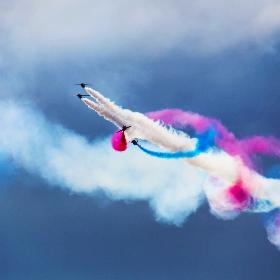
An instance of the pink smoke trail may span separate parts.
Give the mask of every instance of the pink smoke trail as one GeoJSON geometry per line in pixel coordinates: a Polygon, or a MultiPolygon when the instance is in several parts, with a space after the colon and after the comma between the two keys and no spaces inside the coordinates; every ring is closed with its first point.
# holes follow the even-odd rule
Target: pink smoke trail
{"type": "Polygon", "coordinates": [[[215,129],[217,136],[215,140],[216,145],[231,155],[238,156],[243,160],[245,164],[254,169],[253,159],[254,155],[258,154],[275,156],[280,157],[280,141],[273,137],[255,136],[240,140],[236,138],[234,134],[227,129],[220,121],[190,112],[186,112],[179,109],[167,109],[159,111],[150,112],[145,115],[154,120],[161,121],[167,125],[172,125],[173,127],[182,128],[189,126],[193,128],[197,134],[204,132],[211,127],[215,129]]]}

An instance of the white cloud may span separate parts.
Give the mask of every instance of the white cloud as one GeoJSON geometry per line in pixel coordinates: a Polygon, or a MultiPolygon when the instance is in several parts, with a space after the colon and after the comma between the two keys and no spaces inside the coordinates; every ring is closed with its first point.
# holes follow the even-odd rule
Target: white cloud
{"type": "Polygon", "coordinates": [[[94,55],[123,54],[129,51],[135,55],[146,54],[158,55],[174,49],[187,52],[204,54],[213,53],[244,43],[258,43],[263,39],[269,38],[280,29],[279,1],[273,0],[226,0],[166,1],[147,0],[139,1],[117,0],[91,1],[85,0],[77,1],[55,0],[46,1],[27,0],[23,1],[14,1],[9,4],[3,4],[1,11],[1,27],[5,30],[6,42],[10,42],[15,51],[20,52],[25,51],[34,53],[51,51],[58,54],[70,52],[85,52],[94,55]]]}
{"type": "Polygon", "coordinates": [[[39,113],[23,105],[18,105],[13,102],[0,102],[1,120],[0,153],[13,159],[15,163],[24,169],[43,178],[52,185],[57,185],[73,192],[92,194],[97,190],[102,189],[111,199],[138,200],[146,200],[154,210],[157,219],[176,224],[182,223],[186,218],[200,206],[203,195],[202,186],[206,175],[196,168],[178,160],[173,161],[154,159],[141,153],[133,147],[126,153],[118,153],[111,149],[109,139],[90,143],[83,137],[48,121],[39,113]]]}

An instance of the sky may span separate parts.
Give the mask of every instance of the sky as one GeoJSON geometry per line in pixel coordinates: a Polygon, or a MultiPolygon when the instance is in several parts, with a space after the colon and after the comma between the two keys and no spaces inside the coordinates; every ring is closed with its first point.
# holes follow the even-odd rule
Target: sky
{"type": "MultiPolygon", "coordinates": [[[[69,160],[75,180],[85,182],[85,189],[80,191],[63,181],[56,180],[40,166],[42,146],[32,156],[32,160],[22,157],[22,161],[15,160],[17,154],[29,152],[14,146],[17,141],[37,129],[28,122],[38,125],[38,138],[32,140],[32,146],[41,139],[48,139],[44,143],[55,142],[57,136],[72,135],[90,144],[102,142],[102,149],[109,158],[114,158],[108,138],[116,129],[85,107],[72,95],[81,90],[74,83],[87,82],[119,104],[134,111],[145,112],[167,108],[181,108],[219,119],[240,138],[256,134],[280,136],[279,120],[280,86],[280,46],[278,37],[280,29],[280,4],[273,0],[242,0],[156,1],[127,1],[123,0],[89,1],[13,1],[0,3],[0,107],[2,111],[2,132],[8,104],[16,104],[21,108],[32,108],[31,120],[24,113],[15,119],[15,126],[22,122],[21,131],[9,140],[13,148],[11,157],[0,159],[0,278],[9,280],[20,279],[60,279],[64,280],[81,279],[168,279],[213,280],[278,279],[280,258],[279,250],[268,241],[260,216],[244,214],[232,221],[222,221],[209,213],[209,206],[205,203],[178,226],[161,219],[149,201],[142,199],[119,198],[106,191],[106,186],[100,186],[92,192],[87,191],[83,170],[90,159],[82,161],[69,160]],[[45,135],[45,127],[59,132],[45,135]]],[[[88,177],[99,177],[101,162],[108,175],[133,193],[153,183],[151,177],[156,173],[164,186],[167,164],[149,161],[154,170],[149,172],[143,165],[141,154],[130,150],[130,162],[119,160],[121,170],[113,160],[105,163],[99,150],[89,152],[94,164],[88,177]]],[[[272,164],[268,158],[265,165],[272,164]]],[[[169,186],[172,196],[172,182],[169,186]]]]}

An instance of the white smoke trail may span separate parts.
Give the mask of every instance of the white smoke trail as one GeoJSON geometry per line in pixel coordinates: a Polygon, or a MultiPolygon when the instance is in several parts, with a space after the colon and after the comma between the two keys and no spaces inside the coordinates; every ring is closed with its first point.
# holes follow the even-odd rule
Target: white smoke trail
{"type": "MultiPolygon", "coordinates": [[[[95,103],[86,97],[82,99],[84,103],[106,119],[120,127],[119,123],[132,127],[125,132],[129,141],[136,138],[146,140],[168,151],[175,152],[173,151],[194,150],[196,143],[196,139],[192,139],[186,133],[180,133],[171,130],[150,119],[146,116],[140,113],[121,108],[100,93],[88,87],[85,88],[86,93],[92,96],[98,103],[95,103]]],[[[236,170],[240,168],[240,162],[221,151],[218,153],[204,153],[194,158],[187,159],[187,161],[195,165],[204,169],[211,174],[224,179],[227,185],[233,184],[237,179],[238,175],[236,170]]]]}
{"type": "Polygon", "coordinates": [[[58,185],[71,191],[91,194],[101,189],[112,199],[139,200],[146,200],[154,210],[156,218],[169,223],[180,224],[185,220],[187,216],[198,208],[203,198],[202,186],[207,175],[196,168],[181,161],[163,161],[159,159],[154,159],[139,153],[133,146],[127,153],[117,153],[110,148],[108,139],[97,141],[91,143],[86,139],[56,124],[48,122],[41,114],[27,106],[21,105],[10,101],[0,103],[1,118],[0,125],[0,152],[9,157],[17,164],[31,173],[39,175],[51,184],[58,185]]]}
{"type": "MultiPolygon", "coordinates": [[[[215,211],[224,215],[224,211],[217,211],[217,209],[225,209],[226,205],[214,205],[213,201],[225,201],[225,190],[230,186],[235,184],[240,180],[250,194],[257,199],[270,201],[274,208],[280,207],[280,180],[274,179],[268,179],[262,176],[253,170],[247,167],[238,156],[232,156],[222,151],[216,151],[210,150],[193,158],[187,158],[185,161],[203,170],[208,174],[218,179],[219,183],[214,185],[220,186],[220,188],[213,187],[205,189],[212,207],[215,211]]],[[[140,113],[121,108],[106,98],[100,93],[86,86],[84,90],[96,100],[96,104],[88,98],[82,98],[82,101],[106,119],[120,126],[119,123],[131,126],[125,133],[129,141],[136,138],[146,140],[158,146],[163,148],[167,151],[183,151],[193,150],[195,145],[195,140],[191,138],[187,135],[168,130],[167,128],[153,121],[146,116],[140,113]],[[96,110],[96,106],[100,106],[101,110],[96,110]]],[[[230,203],[225,203],[229,207],[230,203]]]]}
{"type": "Polygon", "coordinates": [[[185,134],[173,133],[157,123],[142,114],[137,112],[133,112],[127,109],[124,109],[117,105],[107,98],[106,98],[100,93],[86,86],[85,91],[95,99],[99,103],[93,104],[95,103],[90,100],[86,98],[81,99],[92,109],[96,111],[96,107],[98,104],[102,111],[96,112],[107,120],[116,124],[121,123],[120,127],[123,125],[132,126],[126,133],[127,138],[129,139],[139,138],[147,140],[161,147],[164,147],[175,151],[183,149],[188,149],[192,150],[195,146],[195,140],[190,138],[189,136],[185,134]]]}

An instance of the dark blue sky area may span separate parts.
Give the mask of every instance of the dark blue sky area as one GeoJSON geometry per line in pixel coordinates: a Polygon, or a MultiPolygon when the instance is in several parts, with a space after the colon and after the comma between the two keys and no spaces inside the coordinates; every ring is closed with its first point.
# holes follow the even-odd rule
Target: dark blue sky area
{"type": "Polygon", "coordinates": [[[233,221],[223,222],[218,220],[209,214],[206,206],[192,217],[182,228],[156,223],[146,203],[133,203],[113,202],[109,201],[101,195],[97,198],[74,195],[55,189],[51,189],[41,181],[35,178],[28,178],[22,173],[21,179],[14,183],[9,189],[2,192],[0,206],[1,232],[0,230],[1,250],[0,256],[1,266],[0,274],[3,279],[140,279],[249,279],[276,279],[275,275],[279,275],[279,253],[266,239],[266,235],[259,219],[255,216],[244,215],[233,221]]]}

